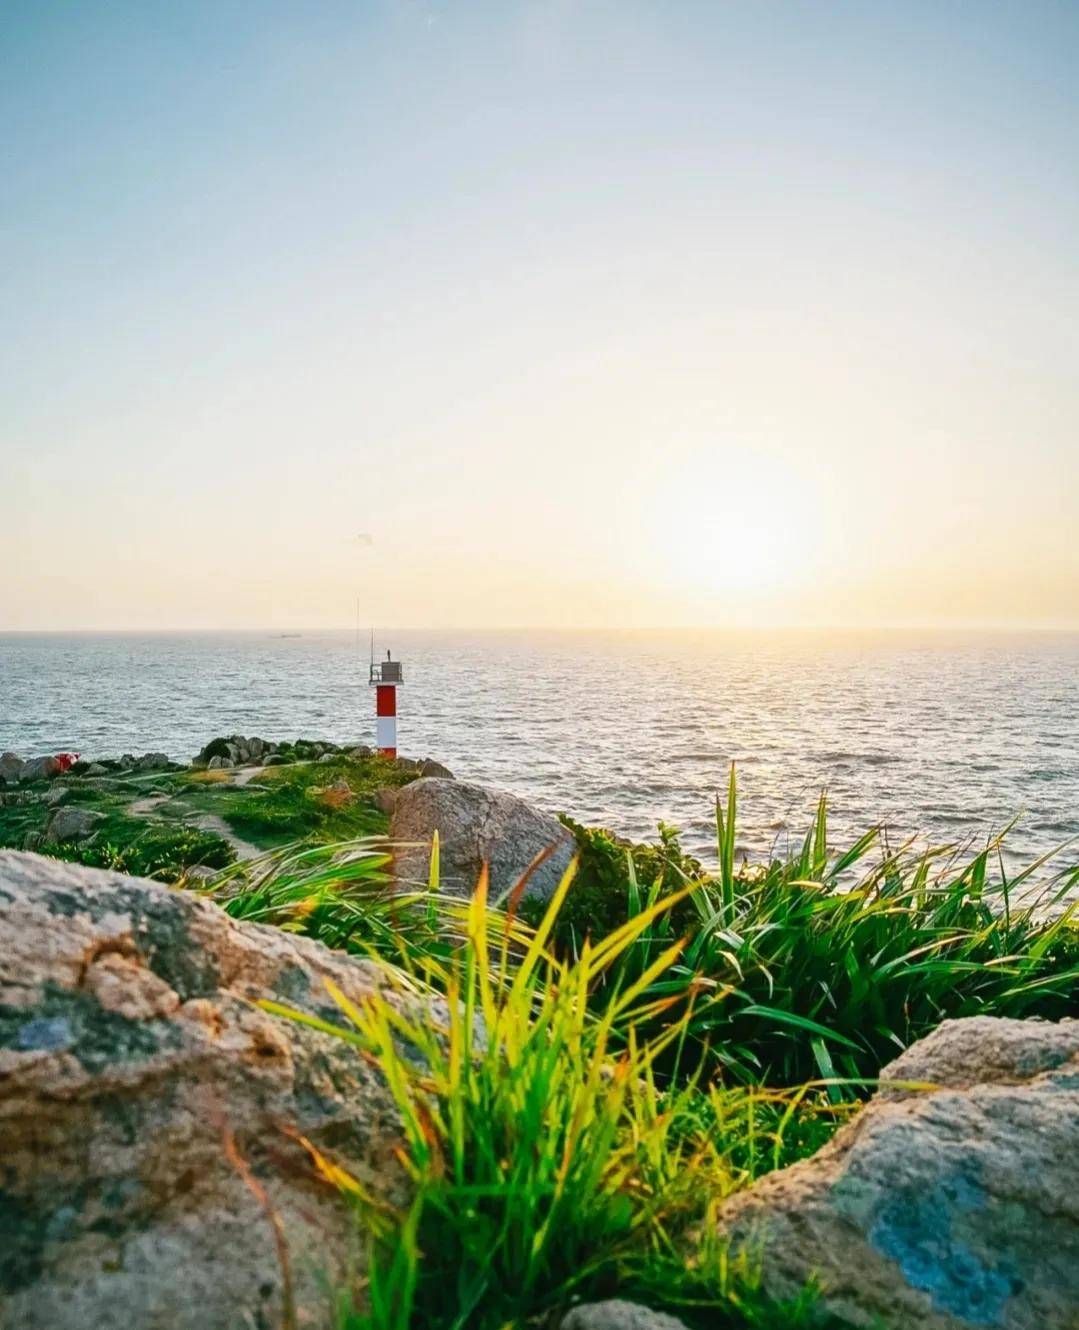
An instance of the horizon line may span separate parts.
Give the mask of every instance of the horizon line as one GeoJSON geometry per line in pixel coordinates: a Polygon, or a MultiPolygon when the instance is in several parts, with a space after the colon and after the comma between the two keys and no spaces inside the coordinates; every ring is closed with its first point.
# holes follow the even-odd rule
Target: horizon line
{"type": "MultiPolygon", "coordinates": [[[[759,633],[766,632],[815,633],[882,633],[919,632],[932,633],[1079,634],[1079,623],[1059,624],[1001,622],[913,623],[857,624],[836,623],[815,625],[783,623],[751,625],[741,624],[720,625],[668,624],[622,626],[614,625],[465,625],[421,626],[393,625],[375,629],[381,635],[396,633],[601,633],[630,635],[640,633],[759,633]]],[[[356,634],[356,625],[334,625],[316,626],[255,624],[257,625],[152,627],[131,625],[121,626],[0,628],[0,636],[67,635],[95,635],[265,634],[278,635],[356,634]]]]}

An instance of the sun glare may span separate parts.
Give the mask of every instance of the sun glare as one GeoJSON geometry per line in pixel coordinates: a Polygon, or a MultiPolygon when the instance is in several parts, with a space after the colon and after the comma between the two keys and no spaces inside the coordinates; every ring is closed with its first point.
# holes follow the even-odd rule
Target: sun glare
{"type": "Polygon", "coordinates": [[[710,459],[701,466],[688,467],[670,487],[656,558],[675,586],[709,592],[755,593],[782,590],[801,580],[812,538],[804,502],[800,501],[796,479],[773,459],[748,454],[710,459]]]}

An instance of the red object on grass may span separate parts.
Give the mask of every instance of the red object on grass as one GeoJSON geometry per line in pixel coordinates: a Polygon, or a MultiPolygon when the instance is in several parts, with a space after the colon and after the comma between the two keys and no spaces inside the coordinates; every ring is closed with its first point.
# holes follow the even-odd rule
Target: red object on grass
{"type": "Polygon", "coordinates": [[[55,755],[56,760],[60,765],[60,769],[61,773],[68,771],[79,759],[80,754],[72,752],[64,752],[55,755]]]}

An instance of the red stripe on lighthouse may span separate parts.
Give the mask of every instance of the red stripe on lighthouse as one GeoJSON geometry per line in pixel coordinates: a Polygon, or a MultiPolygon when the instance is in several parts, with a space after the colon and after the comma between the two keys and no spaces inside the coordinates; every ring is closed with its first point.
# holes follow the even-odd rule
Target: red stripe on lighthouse
{"type": "Polygon", "coordinates": [[[380,685],[376,689],[376,745],[380,755],[395,759],[397,755],[396,738],[396,687],[392,685],[380,685]]]}

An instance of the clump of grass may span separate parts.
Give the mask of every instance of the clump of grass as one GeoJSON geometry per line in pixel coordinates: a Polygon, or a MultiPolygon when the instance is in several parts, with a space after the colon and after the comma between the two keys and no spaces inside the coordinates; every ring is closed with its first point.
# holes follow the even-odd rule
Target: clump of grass
{"type": "Polygon", "coordinates": [[[660,1085],[655,1065],[683,1044],[693,1009],[684,1009],[659,1031],[643,1037],[643,1026],[673,1011],[674,1000],[649,996],[682,949],[673,942],[631,983],[613,977],[619,961],[677,898],[653,904],[571,960],[557,960],[545,948],[572,881],[571,869],[533,932],[488,908],[485,876],[465,909],[461,943],[432,970],[417,956],[409,974],[409,991],[435,984],[447,997],[444,1023],[423,1002],[415,1012],[377,993],[359,1008],[334,991],[348,1026],[338,1027],[269,1002],[264,1006],[348,1041],[381,1072],[399,1111],[404,1139],[401,1158],[412,1185],[412,1203],[403,1214],[388,1209],[325,1163],[356,1203],[372,1246],[365,1284],[341,1293],[336,1311],[339,1330],[493,1330],[561,1312],[577,1300],[612,1295],[647,1297],[651,1304],[706,1314],[710,1325],[779,1327],[804,1323],[812,1299],[766,1308],[750,1265],[730,1262],[713,1237],[712,1213],[721,1200],[756,1175],[816,1147],[841,1114],[814,1088],[790,1098],[773,1092],[660,1085]],[[601,1013],[592,1010],[589,998],[605,978],[607,1000],[601,1013]]]}
{"type": "MultiPolygon", "coordinates": [[[[623,984],[646,972],[681,928],[687,941],[675,965],[648,986],[657,1002],[693,985],[698,995],[687,1036],[703,1059],[730,1079],[790,1085],[821,1076],[872,1080],[884,1064],[947,1018],[981,1015],[1056,1018],[1079,1015],[1079,929],[1076,924],[1079,867],[1048,874],[1036,890],[1031,884],[1047,859],[1009,876],[1001,854],[1001,836],[967,859],[954,847],[919,849],[912,841],[892,850],[873,829],[840,853],[829,846],[826,799],[821,798],[814,821],[797,855],[756,868],[735,863],[737,796],[733,769],[725,803],[716,802],[718,872],[684,878],[692,916],[662,914],[624,952],[612,977],[623,984]]],[[[641,884],[632,853],[622,858],[625,911],[631,918],[665,895],[667,878],[641,884]]]]}
{"type": "Polygon", "coordinates": [[[197,828],[174,824],[141,822],[134,818],[120,819],[113,818],[86,844],[50,846],[47,852],[55,857],[138,876],[173,881],[180,879],[193,868],[224,869],[233,862],[234,851],[220,836],[197,828]]]}
{"type": "MultiPolygon", "coordinates": [[[[257,860],[235,864],[202,888],[235,919],[268,924],[315,939],[336,949],[381,959],[409,973],[423,973],[425,985],[444,993],[449,982],[447,965],[467,939],[468,903],[438,892],[438,839],[435,835],[431,882],[427,890],[399,890],[388,871],[392,856],[383,837],[371,837],[333,845],[293,845],[269,852],[257,860]]],[[[500,911],[490,911],[489,933],[508,937],[514,927],[500,911]]]]}

